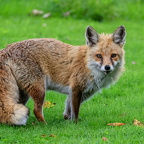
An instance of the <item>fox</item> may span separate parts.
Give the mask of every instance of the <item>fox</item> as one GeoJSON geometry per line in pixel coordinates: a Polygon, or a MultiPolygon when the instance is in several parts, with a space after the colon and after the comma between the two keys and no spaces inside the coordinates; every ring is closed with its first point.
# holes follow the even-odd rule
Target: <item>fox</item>
{"type": "Polygon", "coordinates": [[[78,118],[81,104],[88,99],[104,88],[108,87],[118,81],[124,70],[125,60],[124,62],[125,56],[124,47],[126,39],[126,31],[124,26],[120,26],[111,34],[101,34],[97,33],[95,29],[91,26],[87,26],[85,33],[86,45],[76,46],[64,43],[58,40],[50,38],[40,38],[30,39],[10,44],[8,44],[6,48],[0,50],[0,124],[17,125],[26,125],[29,115],[29,110],[26,105],[30,97],[34,100],[34,112],[35,116],[39,122],[46,123],[43,113],[43,106],[45,95],[46,90],[50,90],[57,91],[66,95],[65,109],[63,115],[66,120],[78,121],[78,118]]]}

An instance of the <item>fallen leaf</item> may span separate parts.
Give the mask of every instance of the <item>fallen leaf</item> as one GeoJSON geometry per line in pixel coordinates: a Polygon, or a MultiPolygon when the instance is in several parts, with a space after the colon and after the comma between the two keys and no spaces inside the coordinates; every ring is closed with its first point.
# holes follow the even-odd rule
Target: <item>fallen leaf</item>
{"type": "Polygon", "coordinates": [[[50,101],[46,101],[46,103],[45,101],[43,107],[46,108],[50,108],[56,105],[56,103],[51,103],[50,101]]]}
{"type": "Polygon", "coordinates": [[[108,141],[109,140],[105,137],[102,137],[103,142],[104,141],[108,141]]]}
{"type": "Polygon", "coordinates": [[[144,126],[144,123],[141,122],[136,119],[134,119],[133,124],[137,126],[142,126],[140,127],[144,126]]]}
{"type": "Polygon", "coordinates": [[[46,137],[48,135],[44,134],[42,135],[40,136],[42,137],[46,137]]]}
{"type": "Polygon", "coordinates": [[[117,123],[110,123],[106,125],[115,126],[121,126],[126,124],[124,123],[119,123],[115,122],[117,123]]]}
{"type": "Polygon", "coordinates": [[[57,137],[57,136],[53,134],[49,134],[51,138],[52,137],[57,137]]]}

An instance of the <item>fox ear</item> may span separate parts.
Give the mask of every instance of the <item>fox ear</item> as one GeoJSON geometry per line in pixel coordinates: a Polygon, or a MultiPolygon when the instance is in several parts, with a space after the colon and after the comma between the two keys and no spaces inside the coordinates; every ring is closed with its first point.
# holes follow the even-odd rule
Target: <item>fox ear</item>
{"type": "Polygon", "coordinates": [[[91,47],[95,45],[96,45],[97,41],[98,43],[98,37],[99,39],[98,33],[94,30],[95,29],[90,26],[89,25],[86,29],[85,38],[86,36],[86,44],[91,47]]]}
{"type": "Polygon", "coordinates": [[[125,27],[124,26],[120,26],[114,31],[113,36],[113,41],[117,44],[123,46],[125,43],[126,34],[125,27]]]}

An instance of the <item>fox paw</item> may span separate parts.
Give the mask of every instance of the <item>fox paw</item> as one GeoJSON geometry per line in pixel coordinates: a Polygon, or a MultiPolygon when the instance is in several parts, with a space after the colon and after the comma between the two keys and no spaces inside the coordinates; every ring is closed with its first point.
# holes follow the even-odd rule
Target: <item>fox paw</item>
{"type": "Polygon", "coordinates": [[[66,114],[64,114],[64,119],[67,120],[71,120],[71,116],[66,114]]]}

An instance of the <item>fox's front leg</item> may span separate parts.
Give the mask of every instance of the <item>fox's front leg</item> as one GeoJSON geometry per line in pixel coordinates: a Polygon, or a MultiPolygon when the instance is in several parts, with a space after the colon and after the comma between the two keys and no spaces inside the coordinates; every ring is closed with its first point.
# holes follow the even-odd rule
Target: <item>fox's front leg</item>
{"type": "Polygon", "coordinates": [[[79,89],[78,87],[74,87],[72,90],[72,94],[71,105],[71,120],[75,120],[77,123],[79,112],[81,102],[82,94],[82,93],[79,89]]]}
{"type": "Polygon", "coordinates": [[[67,98],[65,111],[64,113],[64,117],[65,119],[69,119],[77,121],[78,119],[79,112],[81,101],[82,96],[82,92],[80,91],[78,87],[74,87],[73,89],[72,87],[72,92],[70,96],[67,98]]]}

